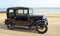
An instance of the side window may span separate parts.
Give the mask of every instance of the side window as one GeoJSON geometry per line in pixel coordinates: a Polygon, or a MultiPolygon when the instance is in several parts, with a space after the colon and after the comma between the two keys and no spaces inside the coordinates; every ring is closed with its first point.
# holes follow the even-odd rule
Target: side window
{"type": "Polygon", "coordinates": [[[23,14],[23,10],[18,10],[18,14],[23,14]]]}
{"type": "Polygon", "coordinates": [[[14,16],[14,11],[15,10],[11,9],[9,11],[9,16],[14,16]]]}
{"type": "Polygon", "coordinates": [[[26,10],[24,10],[24,15],[27,15],[28,13],[28,11],[26,10]]]}
{"type": "Polygon", "coordinates": [[[9,13],[13,14],[13,10],[9,10],[9,13]]]}
{"type": "Polygon", "coordinates": [[[16,10],[16,15],[23,15],[23,10],[21,8],[20,10],[16,10]]]}
{"type": "Polygon", "coordinates": [[[24,9],[25,10],[22,9],[18,9],[20,10],[16,10],[16,15],[27,15],[28,11],[24,9]]]}

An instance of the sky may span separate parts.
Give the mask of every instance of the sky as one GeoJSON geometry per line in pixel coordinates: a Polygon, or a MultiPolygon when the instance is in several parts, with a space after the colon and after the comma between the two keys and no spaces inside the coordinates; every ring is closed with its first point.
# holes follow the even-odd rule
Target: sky
{"type": "Polygon", "coordinates": [[[25,7],[38,8],[49,8],[49,9],[42,9],[36,10],[39,12],[44,13],[48,13],[46,12],[50,13],[54,12],[53,13],[59,13],[60,11],[60,5],[60,0],[0,0],[0,11],[7,11],[5,10],[9,7],[25,7]],[[50,8],[55,8],[55,9],[51,9],[50,8]],[[59,8],[59,9],[57,9],[56,8],[59,8]],[[3,8],[3,9],[2,10],[2,8],[3,8]],[[4,8],[5,8],[5,9],[4,10],[4,8]],[[57,11],[58,11],[59,12],[57,12],[57,11]]]}
{"type": "Polygon", "coordinates": [[[0,8],[3,8],[14,7],[18,6],[21,7],[19,6],[24,7],[39,7],[37,8],[42,7],[49,7],[50,8],[55,7],[56,8],[60,8],[60,0],[0,0],[0,8]]]}

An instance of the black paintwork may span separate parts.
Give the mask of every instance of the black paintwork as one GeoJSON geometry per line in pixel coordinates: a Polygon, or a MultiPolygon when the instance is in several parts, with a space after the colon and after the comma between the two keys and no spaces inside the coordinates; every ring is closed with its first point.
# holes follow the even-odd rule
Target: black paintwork
{"type": "Polygon", "coordinates": [[[23,7],[10,7],[12,8],[8,8],[7,11],[7,19],[10,18],[11,19],[15,19],[15,21],[26,21],[24,22],[28,21],[26,22],[34,21],[32,22],[39,20],[43,20],[43,15],[33,15],[29,14],[29,8],[23,7]],[[17,10],[20,9],[25,10],[26,9],[28,13],[26,14],[28,15],[22,15],[24,16],[20,15],[16,15],[16,10],[17,10]],[[12,9],[14,10],[14,13],[11,15],[10,16],[9,10],[12,9]]]}
{"type": "Polygon", "coordinates": [[[48,28],[47,28],[48,22],[46,18],[45,19],[43,15],[35,15],[29,12],[29,8],[26,8],[26,7],[12,7],[7,9],[7,19],[5,20],[5,25],[7,25],[8,28],[10,29],[15,29],[15,25],[17,25],[17,26],[28,26],[29,30],[32,27],[32,28],[35,28],[35,29],[39,33],[43,34],[44,33],[47,31],[48,28]],[[40,29],[45,31],[40,31],[40,29]],[[46,29],[44,29],[45,27],[46,29]],[[41,26],[39,27],[39,26],[41,26]],[[10,11],[11,10],[11,11],[10,11]],[[21,11],[22,10],[22,11],[21,11]],[[27,10],[27,11],[26,11],[27,10]],[[21,12],[22,12],[22,13],[21,12]],[[32,26],[33,26],[33,27],[32,26]]]}

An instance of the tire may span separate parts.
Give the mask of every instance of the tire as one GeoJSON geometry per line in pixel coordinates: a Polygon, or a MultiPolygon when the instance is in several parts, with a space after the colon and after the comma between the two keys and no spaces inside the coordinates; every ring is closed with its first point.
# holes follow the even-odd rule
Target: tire
{"type": "Polygon", "coordinates": [[[7,26],[9,30],[10,29],[12,30],[15,29],[15,26],[12,22],[8,22],[7,26]]]}
{"type": "Polygon", "coordinates": [[[45,24],[42,30],[39,26],[38,28],[38,24],[36,27],[36,31],[41,34],[42,34],[46,33],[48,29],[46,25],[45,24]],[[43,29],[45,28],[45,30],[44,31],[40,31],[43,30],[43,29]],[[40,30],[39,31],[39,29],[40,29],[40,30]]]}

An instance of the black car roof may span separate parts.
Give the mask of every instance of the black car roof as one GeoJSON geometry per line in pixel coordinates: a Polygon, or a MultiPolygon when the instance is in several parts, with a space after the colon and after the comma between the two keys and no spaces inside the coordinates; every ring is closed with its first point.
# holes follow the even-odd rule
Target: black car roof
{"type": "Polygon", "coordinates": [[[8,7],[10,8],[6,8],[9,9],[30,9],[26,7],[8,7]]]}

